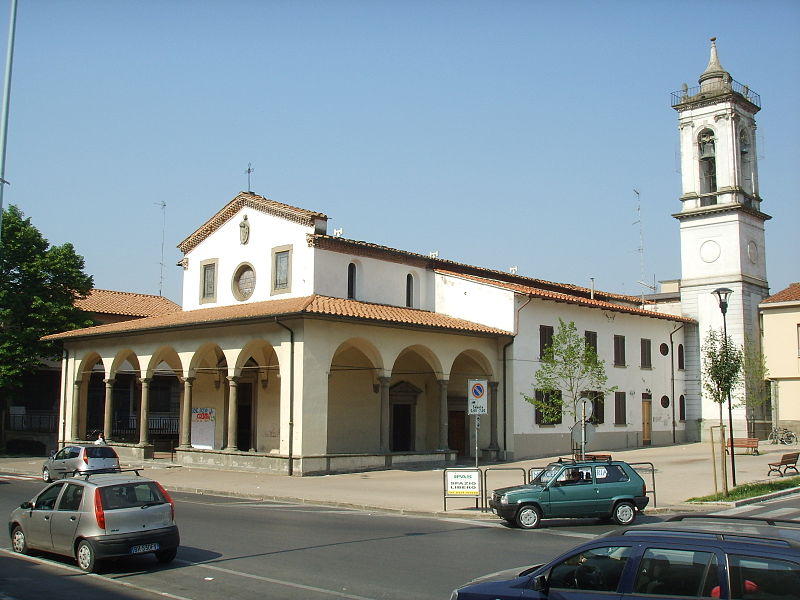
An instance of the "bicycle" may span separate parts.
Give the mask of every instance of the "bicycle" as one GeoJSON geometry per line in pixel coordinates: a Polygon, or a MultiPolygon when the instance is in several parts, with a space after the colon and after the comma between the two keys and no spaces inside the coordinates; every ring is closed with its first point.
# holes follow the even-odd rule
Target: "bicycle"
{"type": "Polygon", "coordinates": [[[780,427],[773,427],[773,428],[768,437],[769,442],[774,444],[795,445],[797,442],[797,435],[792,431],[788,429],[780,427]]]}

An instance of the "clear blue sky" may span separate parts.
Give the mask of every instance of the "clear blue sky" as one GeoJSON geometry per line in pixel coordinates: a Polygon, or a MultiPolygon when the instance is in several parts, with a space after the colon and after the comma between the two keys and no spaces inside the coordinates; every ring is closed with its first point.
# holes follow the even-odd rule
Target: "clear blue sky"
{"type": "MultiPolygon", "coordinates": [[[[344,236],[420,253],[438,250],[442,258],[503,270],[517,264],[522,275],[588,286],[592,276],[601,290],[641,294],[639,282],[680,278],[678,223],[671,215],[680,209],[677,114],[670,106],[670,92],[694,84],[708,62],[710,36],[716,36],[722,67],[762,96],[762,110],[757,116],[762,209],[775,218],[766,223],[769,282],[773,293],[800,279],[800,1],[781,1],[455,1],[19,0],[14,70],[4,205],[17,204],[52,244],[74,243],[97,287],[146,293],[159,292],[163,201],[166,205],[163,295],[181,302],[181,272],[176,245],[247,185],[245,169],[253,163],[252,190],[275,200],[328,214],[330,232],[342,226],[344,236]],[[640,264],[640,233],[634,188],[640,190],[644,269],[640,264]]],[[[0,36],[5,40],[9,4],[0,4],[0,36]]]]}

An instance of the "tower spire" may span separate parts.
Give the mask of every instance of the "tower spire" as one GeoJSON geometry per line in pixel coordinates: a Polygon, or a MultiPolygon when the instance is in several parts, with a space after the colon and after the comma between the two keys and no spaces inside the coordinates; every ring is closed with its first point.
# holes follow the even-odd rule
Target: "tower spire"
{"type": "Polygon", "coordinates": [[[709,62],[705,70],[700,76],[698,82],[700,83],[703,90],[716,87],[727,84],[731,81],[731,77],[729,73],[725,71],[720,62],[718,56],[716,44],[716,37],[710,37],[711,45],[709,62]]]}

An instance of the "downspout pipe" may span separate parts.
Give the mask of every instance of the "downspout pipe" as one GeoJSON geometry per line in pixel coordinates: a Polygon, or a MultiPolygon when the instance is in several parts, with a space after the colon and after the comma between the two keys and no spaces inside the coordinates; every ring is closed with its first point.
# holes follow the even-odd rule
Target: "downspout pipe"
{"type": "Polygon", "coordinates": [[[67,390],[67,376],[69,368],[69,351],[65,347],[62,351],[62,392],[59,410],[59,414],[61,425],[61,439],[57,441],[57,450],[66,442],[66,422],[67,390]]]}
{"type": "Polygon", "coordinates": [[[289,403],[288,462],[288,475],[293,476],[293,448],[294,426],[294,385],[295,373],[294,360],[295,348],[294,331],[279,320],[276,316],[274,322],[289,332],[290,340],[290,360],[289,403]]]}
{"type": "Polygon", "coordinates": [[[513,336],[511,340],[503,346],[502,352],[503,370],[503,449],[506,456],[508,452],[508,421],[507,416],[508,412],[507,395],[507,350],[514,342],[519,330],[519,315],[522,309],[532,300],[532,296],[528,295],[526,301],[516,310],[513,336]]]}
{"type": "Polygon", "coordinates": [[[676,440],[675,401],[676,403],[675,390],[675,365],[674,346],[673,335],[682,329],[685,326],[682,324],[670,333],[670,349],[671,371],[671,386],[672,404],[671,402],[672,410],[672,436],[673,444],[677,443],[676,440]]]}

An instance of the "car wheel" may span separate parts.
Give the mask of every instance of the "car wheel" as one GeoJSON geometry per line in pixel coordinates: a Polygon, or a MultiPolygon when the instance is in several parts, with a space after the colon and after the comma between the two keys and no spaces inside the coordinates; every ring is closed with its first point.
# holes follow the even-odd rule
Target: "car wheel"
{"type": "Polygon", "coordinates": [[[11,535],[12,547],[15,552],[22,554],[29,554],[29,548],[27,544],[25,534],[21,527],[17,524],[12,531],[11,535]]]}
{"type": "Polygon", "coordinates": [[[94,549],[90,542],[83,540],[79,543],[76,554],[77,563],[80,569],[86,572],[94,572],[96,565],[96,557],[94,549]]]}
{"type": "Polygon", "coordinates": [[[616,504],[613,510],[613,515],[612,515],[614,522],[620,525],[629,525],[635,520],[635,507],[631,502],[623,501],[616,504]]]}
{"type": "Polygon", "coordinates": [[[45,468],[42,469],[42,480],[47,483],[49,483],[53,481],[50,474],[49,469],[45,467],[45,468]]]}
{"type": "Polygon", "coordinates": [[[174,549],[160,551],[155,553],[156,558],[158,562],[164,564],[172,562],[175,558],[177,554],[177,548],[172,548],[174,549]]]}
{"type": "Polygon", "coordinates": [[[529,506],[524,506],[519,509],[516,516],[516,522],[519,527],[525,529],[534,529],[539,527],[541,523],[541,514],[539,510],[536,506],[528,505],[529,506]]]}

